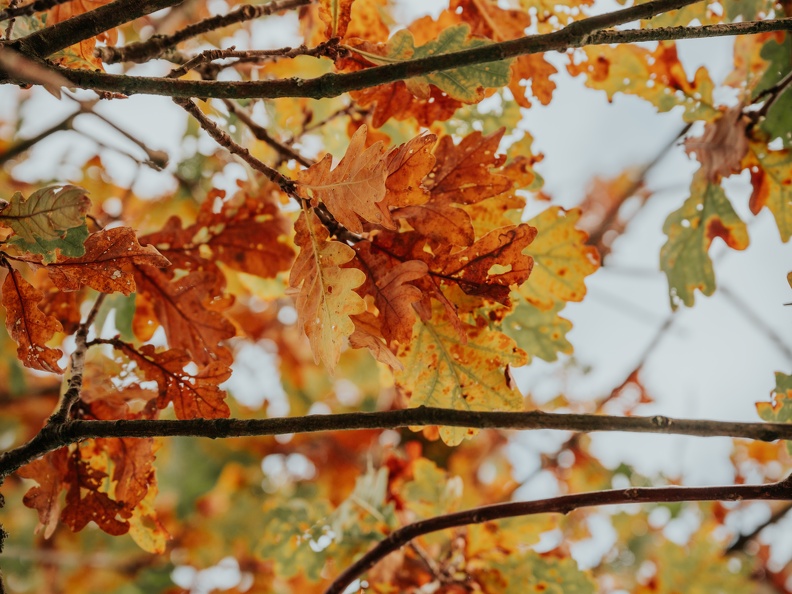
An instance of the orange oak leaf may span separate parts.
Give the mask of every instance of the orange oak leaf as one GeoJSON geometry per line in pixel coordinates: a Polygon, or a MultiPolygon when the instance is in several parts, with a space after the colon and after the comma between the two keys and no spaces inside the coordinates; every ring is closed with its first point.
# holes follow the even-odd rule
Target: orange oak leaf
{"type": "Polygon", "coordinates": [[[390,258],[385,254],[374,249],[370,242],[360,242],[355,247],[357,259],[366,275],[366,281],[357,292],[373,296],[378,312],[381,335],[389,345],[395,341],[403,343],[410,340],[415,319],[415,313],[411,305],[422,298],[421,289],[410,283],[425,276],[428,271],[427,263],[417,260],[404,261],[393,266],[390,258]]]}
{"type": "Polygon", "coordinates": [[[61,514],[61,520],[75,532],[83,529],[92,520],[105,532],[114,536],[125,534],[129,529],[128,519],[132,511],[125,508],[123,502],[115,501],[102,489],[108,476],[107,457],[98,455],[91,451],[96,447],[90,443],[85,446],[81,445],[75,448],[68,456],[68,470],[64,482],[68,484],[66,496],[66,504],[61,514]]]}
{"type": "Polygon", "coordinates": [[[349,343],[352,348],[367,348],[377,360],[389,366],[395,370],[402,370],[403,367],[396,356],[388,347],[383,340],[377,317],[367,311],[362,314],[353,316],[353,322],[356,330],[349,336],[349,343]]]}
{"type": "Polygon", "coordinates": [[[459,286],[466,294],[480,297],[508,305],[510,287],[520,285],[528,279],[533,266],[533,259],[522,252],[536,238],[537,230],[528,223],[501,228],[491,232],[470,246],[455,250],[450,245],[440,246],[432,251],[427,249],[427,239],[414,232],[396,234],[383,233],[376,236],[373,243],[374,248],[383,252],[392,258],[394,262],[421,261],[427,265],[428,273],[417,286],[426,294],[443,301],[437,287],[441,284],[447,286],[459,286]]]}
{"type": "Polygon", "coordinates": [[[474,132],[465,137],[457,146],[451,136],[443,136],[435,149],[436,165],[426,183],[434,199],[442,198],[446,200],[464,204],[472,204],[502,193],[512,188],[512,183],[509,178],[499,173],[492,172],[493,168],[501,166],[505,160],[505,156],[497,156],[498,145],[505,132],[505,127],[484,137],[480,132],[474,132]]]}
{"type": "MultiPolygon", "coordinates": [[[[135,265],[135,278],[138,295],[144,295],[150,304],[155,318],[163,328],[167,337],[169,346],[174,349],[184,349],[198,366],[205,366],[214,361],[221,360],[227,361],[231,353],[219,343],[236,335],[232,323],[221,313],[212,309],[212,290],[217,281],[216,276],[207,271],[197,271],[189,273],[178,280],[172,280],[163,272],[150,266],[135,265]]],[[[135,319],[139,316],[136,310],[135,319]]]]}
{"type": "Polygon", "coordinates": [[[503,166],[505,157],[497,155],[497,148],[506,129],[501,129],[485,137],[479,132],[471,133],[457,145],[450,136],[443,136],[434,148],[435,166],[424,182],[430,194],[429,201],[424,204],[404,207],[393,211],[394,218],[407,220],[412,227],[421,234],[440,242],[461,246],[470,246],[475,240],[475,230],[469,213],[453,204],[473,205],[513,190],[514,179],[524,179],[522,175],[504,175],[505,170],[495,171],[503,166]]]}
{"type": "Polygon", "coordinates": [[[687,139],[685,143],[686,152],[696,154],[706,176],[712,183],[718,183],[722,177],[726,177],[742,169],[741,162],[748,151],[749,142],[747,135],[747,129],[749,121],[742,112],[744,106],[740,104],[725,111],[720,118],[707,124],[701,137],[687,139]]]}
{"type": "MultiPolygon", "coordinates": [[[[54,55],[53,62],[69,68],[90,68],[103,71],[102,61],[94,55],[97,40],[105,42],[109,45],[114,45],[118,38],[117,29],[113,28],[98,35],[82,41],[54,55]]],[[[56,6],[49,11],[46,21],[47,25],[56,24],[100,7],[113,0],[72,0],[56,6]]]]}
{"type": "Polygon", "coordinates": [[[295,296],[299,327],[308,336],[316,362],[321,361],[331,372],[335,367],[347,337],[355,331],[354,324],[350,316],[363,313],[365,306],[363,299],[353,290],[365,282],[365,273],[355,268],[341,268],[354,258],[355,251],[346,244],[329,240],[329,233],[313,211],[303,211],[295,224],[295,243],[301,248],[291,272],[289,284],[295,296]]]}
{"type": "Polygon", "coordinates": [[[78,258],[59,257],[45,268],[56,287],[64,291],[75,291],[84,285],[104,293],[120,292],[127,296],[136,290],[133,272],[133,264],[146,265],[159,268],[169,266],[170,262],[153,247],[140,245],[133,230],[128,227],[118,227],[100,231],[89,236],[85,243],[86,254],[78,258]]]}
{"type": "Polygon", "coordinates": [[[433,86],[429,98],[421,99],[412,94],[403,81],[391,83],[349,93],[358,105],[372,109],[372,125],[376,128],[382,127],[390,118],[402,121],[414,118],[420,126],[427,127],[438,121],[444,121],[450,119],[463,104],[447,95],[433,86]]]}
{"type": "Polygon", "coordinates": [[[159,393],[157,405],[161,410],[172,402],[178,419],[207,418],[227,418],[231,412],[225,401],[226,393],[218,386],[230,377],[231,371],[227,364],[221,361],[213,361],[197,371],[192,371],[189,366],[193,361],[185,351],[180,349],[172,349],[158,353],[152,345],[144,345],[137,350],[121,342],[113,342],[114,346],[135,362],[146,380],[157,382],[159,393]]]}
{"type": "Polygon", "coordinates": [[[26,367],[56,373],[64,373],[58,364],[63,352],[45,345],[55,333],[63,331],[60,322],[53,316],[44,314],[38,306],[44,295],[26,280],[22,276],[18,271],[10,269],[3,284],[2,291],[2,303],[6,310],[6,327],[10,335],[18,343],[17,356],[26,367]]]}
{"type": "Polygon", "coordinates": [[[207,245],[217,260],[236,270],[264,278],[272,278],[282,271],[288,270],[295,257],[294,249],[284,240],[291,231],[290,222],[283,216],[272,188],[267,185],[254,196],[245,191],[223,203],[219,213],[212,213],[210,199],[203,203],[196,223],[187,229],[192,233],[194,249],[207,245]],[[202,244],[194,240],[208,235],[208,239],[202,244]]]}
{"type": "Polygon", "coordinates": [[[38,482],[38,486],[31,487],[23,499],[23,504],[28,507],[37,510],[39,518],[39,524],[36,529],[36,533],[42,530],[44,538],[50,538],[54,532],[60,518],[61,506],[59,499],[60,494],[67,472],[67,461],[68,449],[62,448],[52,452],[24,466],[17,471],[18,476],[28,479],[32,479],[38,482]]]}
{"type": "Polygon", "coordinates": [[[351,19],[351,13],[354,0],[320,0],[319,5],[319,16],[326,25],[325,34],[326,39],[337,37],[344,38],[351,19]]]}
{"type": "Polygon", "coordinates": [[[339,222],[352,232],[359,233],[363,231],[361,219],[390,228],[396,228],[388,212],[377,205],[386,195],[387,161],[384,146],[380,141],[365,149],[366,133],[366,126],[362,125],[352,137],[345,155],[336,168],[331,171],[332,157],[328,153],[321,161],[298,174],[299,188],[305,197],[315,206],[321,201],[339,222]]]}
{"type": "Polygon", "coordinates": [[[422,134],[388,152],[387,163],[386,193],[383,203],[394,208],[425,203],[429,198],[428,192],[423,185],[423,180],[434,168],[436,159],[431,151],[437,139],[434,134],[422,134]]]}

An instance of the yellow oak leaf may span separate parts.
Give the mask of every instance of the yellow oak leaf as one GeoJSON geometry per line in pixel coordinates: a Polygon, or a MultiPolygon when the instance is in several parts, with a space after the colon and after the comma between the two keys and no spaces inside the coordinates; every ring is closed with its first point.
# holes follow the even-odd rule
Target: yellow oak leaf
{"type": "MultiPolygon", "coordinates": [[[[494,411],[499,410],[522,410],[523,397],[510,383],[508,367],[527,364],[528,357],[507,335],[491,329],[485,321],[478,317],[475,325],[464,323],[467,341],[462,340],[456,328],[448,318],[442,305],[435,302],[430,319],[416,322],[412,342],[400,346],[398,355],[404,366],[404,371],[396,376],[397,385],[409,400],[410,406],[429,406],[462,410],[494,411]]],[[[457,445],[464,439],[477,433],[475,429],[456,427],[440,427],[440,436],[448,445],[457,445]]]]}
{"type": "Polygon", "coordinates": [[[585,74],[587,87],[606,91],[609,100],[613,100],[614,95],[619,92],[638,96],[650,102],[661,112],[666,112],[677,106],[684,106],[683,120],[690,122],[698,120],[711,121],[719,117],[721,113],[714,105],[712,94],[714,85],[706,69],[702,67],[698,69],[692,81],[688,81],[685,71],[678,57],[675,45],[661,42],[654,51],[634,45],[604,46],[590,46],[584,49],[586,60],[570,64],[567,69],[574,76],[585,74]]]}
{"type": "Polygon", "coordinates": [[[560,207],[554,206],[547,209],[527,222],[538,230],[537,236],[524,253],[534,257],[534,266],[529,280],[520,287],[519,291],[527,301],[542,310],[548,310],[554,307],[556,300],[571,301],[581,301],[587,291],[583,280],[599,268],[600,259],[597,250],[587,244],[588,234],[574,226],[581,214],[577,208],[567,211],[560,207]]]}
{"type": "Polygon", "coordinates": [[[366,274],[357,268],[341,268],[353,259],[355,252],[351,247],[340,242],[329,240],[329,232],[314,213],[303,211],[295,224],[295,243],[301,248],[291,272],[289,283],[296,296],[296,305],[299,327],[308,335],[316,363],[321,360],[330,371],[334,370],[346,340],[356,329],[350,316],[362,313],[366,310],[364,300],[353,291],[366,280],[366,274]]]}

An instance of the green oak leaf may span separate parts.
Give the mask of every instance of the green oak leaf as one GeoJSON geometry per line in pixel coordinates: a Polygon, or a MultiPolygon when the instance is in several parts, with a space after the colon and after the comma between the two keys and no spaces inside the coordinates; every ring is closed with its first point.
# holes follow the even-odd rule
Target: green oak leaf
{"type": "Polygon", "coordinates": [[[681,208],[671,213],[666,220],[663,229],[668,238],[660,253],[660,267],[667,275],[672,309],[676,309],[681,302],[690,307],[694,304],[694,292],[697,288],[705,295],[710,296],[716,288],[712,261],[707,251],[715,237],[720,237],[733,249],[744,250],[749,243],[746,225],[737,215],[721,187],[709,182],[705,173],[700,170],[695,175],[691,184],[690,195],[681,208]]]}
{"type": "Polygon", "coordinates": [[[0,203],[0,225],[9,227],[15,232],[10,241],[29,253],[42,255],[44,263],[53,262],[57,255],[56,250],[67,257],[79,257],[85,254],[83,244],[88,235],[85,217],[91,204],[84,189],[75,186],[66,185],[46,187],[36,191],[26,199],[18,192],[13,195],[10,201],[0,203]]]}
{"type": "Polygon", "coordinates": [[[565,302],[557,300],[549,310],[542,310],[528,302],[517,293],[513,292],[510,297],[516,306],[512,312],[505,317],[502,328],[504,333],[513,339],[530,357],[536,356],[548,362],[557,361],[559,353],[571,354],[573,350],[572,344],[566,339],[566,334],[572,327],[572,323],[557,314],[565,307],[565,302]]]}
{"type": "MultiPolygon", "coordinates": [[[[467,103],[475,103],[483,99],[483,88],[500,88],[509,84],[511,60],[502,61],[471,65],[449,70],[433,72],[405,80],[407,86],[413,94],[420,98],[428,98],[430,94],[430,84],[445,92],[449,97],[467,103]]],[[[416,48],[414,37],[409,30],[403,29],[397,32],[388,42],[385,47],[385,55],[380,55],[353,48],[349,49],[363,56],[372,63],[378,65],[385,65],[476,48],[490,44],[492,41],[476,38],[468,39],[470,28],[466,23],[444,29],[436,39],[416,48]]]]}
{"type": "MultiPolygon", "coordinates": [[[[768,41],[762,48],[760,54],[762,58],[770,63],[762,78],[754,91],[754,97],[774,86],[792,71],[792,37],[788,34],[782,43],[778,43],[774,40],[768,41]]],[[[760,125],[761,130],[770,136],[770,139],[780,138],[786,148],[792,147],[792,87],[787,86],[770,108],[760,125]]]]}

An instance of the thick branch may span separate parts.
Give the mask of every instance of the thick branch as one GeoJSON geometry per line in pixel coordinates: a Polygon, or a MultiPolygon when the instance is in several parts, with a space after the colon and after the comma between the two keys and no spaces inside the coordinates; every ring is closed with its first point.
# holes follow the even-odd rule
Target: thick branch
{"type": "Polygon", "coordinates": [[[544,500],[498,504],[435,517],[408,525],[396,530],[366,553],[356,562],[350,566],[330,585],[324,594],[340,594],[355,580],[386,556],[420,536],[446,529],[487,522],[499,519],[545,513],[566,513],[586,507],[635,503],[706,501],[775,500],[792,500],[792,483],[787,479],[778,483],[763,485],[731,485],[708,487],[678,487],[632,488],[567,495],[544,500]]]}
{"type": "MultiPolygon", "coordinates": [[[[317,99],[335,97],[347,92],[423,75],[431,72],[447,70],[469,65],[502,60],[522,55],[565,50],[586,45],[596,45],[645,41],[697,38],[753,34],[767,31],[792,30],[792,17],[774,20],[754,21],[695,27],[676,27],[641,30],[610,30],[593,33],[570,34],[570,27],[542,35],[530,36],[462,51],[386,65],[344,74],[331,73],[312,79],[293,78],[276,80],[233,82],[121,76],[85,70],[57,70],[76,87],[127,94],[150,94],[174,97],[196,97],[230,99],[259,98],[304,97],[317,99]]],[[[575,31],[579,31],[588,18],[575,23],[575,31]]],[[[9,76],[7,82],[20,83],[9,76]]],[[[634,8],[648,6],[651,2],[634,8]]]]}
{"type": "Polygon", "coordinates": [[[47,11],[55,6],[72,1],[70,0],[37,0],[31,3],[13,7],[10,6],[4,10],[0,12],[0,21],[4,21],[15,17],[32,15],[37,12],[47,11]]]}
{"type": "Polygon", "coordinates": [[[0,477],[6,476],[23,465],[55,449],[90,438],[115,437],[138,438],[183,436],[223,438],[369,429],[392,429],[404,427],[437,426],[471,427],[482,429],[504,429],[527,430],[545,429],[583,432],[612,431],[690,435],[704,437],[725,436],[767,441],[782,439],[792,440],[792,424],[734,422],[671,418],[662,416],[644,417],[624,417],[600,415],[546,413],[541,411],[519,412],[482,412],[423,407],[402,410],[260,419],[131,420],[101,421],[71,420],[56,429],[46,428],[29,442],[0,456],[0,477]]]}
{"type": "Polygon", "coordinates": [[[98,48],[98,55],[105,63],[114,63],[126,61],[138,63],[145,62],[159,55],[166,50],[193,37],[228,26],[270,15],[279,11],[292,9],[309,4],[312,0],[275,0],[269,3],[260,5],[243,5],[228,14],[211,17],[183,28],[172,35],[155,36],[145,41],[135,43],[122,47],[110,47],[98,48]]]}
{"type": "Polygon", "coordinates": [[[179,3],[182,0],[116,0],[95,10],[90,11],[43,29],[15,42],[16,49],[27,56],[44,58],[58,51],[138,18],[179,3]]]}

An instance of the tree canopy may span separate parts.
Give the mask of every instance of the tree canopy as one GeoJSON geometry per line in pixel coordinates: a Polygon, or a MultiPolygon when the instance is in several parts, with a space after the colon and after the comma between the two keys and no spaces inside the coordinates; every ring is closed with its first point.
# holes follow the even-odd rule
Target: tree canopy
{"type": "MultiPolygon", "coordinates": [[[[756,240],[752,220],[770,215],[781,243],[792,238],[792,5],[786,0],[653,0],[633,4],[562,0],[453,0],[427,16],[388,0],[278,0],[254,5],[232,0],[12,0],[1,4],[0,82],[9,105],[0,122],[0,278],[6,331],[0,338],[0,460],[3,592],[108,592],[388,593],[789,592],[792,562],[759,533],[792,510],[792,374],[753,378],[757,417],[741,422],[642,414],[654,398],[642,375],[645,364],[683,312],[719,291],[791,366],[782,300],[769,322],[727,287],[717,287],[716,261],[756,240]],[[538,398],[521,374],[544,360],[561,380],[587,369],[575,356],[567,304],[584,302],[591,276],[605,270],[639,216],[658,200],[647,178],[664,157],[683,150],[691,167],[686,196],[655,221],[664,238],[654,260],[667,285],[666,317],[632,369],[600,397],[580,402],[559,389],[552,399],[538,398]],[[576,207],[546,191],[542,156],[523,118],[555,100],[559,81],[569,76],[611,101],[629,96],[677,119],[676,135],[650,162],[614,177],[598,176],[576,207]],[[732,438],[731,484],[683,487],[681,477],[646,474],[628,463],[607,464],[591,444],[591,432],[632,432],[732,438]],[[156,110],[118,119],[105,109],[149,95],[190,122],[173,154],[141,138],[136,123],[163,118],[156,110]],[[675,41],[711,37],[734,38],[731,72],[724,78],[685,60],[675,41]],[[92,155],[70,157],[70,168],[50,168],[38,151],[60,135],[90,139],[92,155]],[[67,115],[29,135],[25,127],[48,116],[24,111],[47,93],[67,115]],[[169,180],[159,192],[139,191],[147,170],[169,180]],[[518,439],[537,430],[557,433],[540,448],[518,439]],[[95,132],[99,124],[131,148],[121,148],[95,132]],[[267,37],[300,39],[296,47],[276,47],[267,37]],[[540,499],[523,495],[541,474],[540,499]],[[121,154],[124,174],[108,164],[121,154]]],[[[631,364],[630,348],[612,357],[631,364]]]]}

